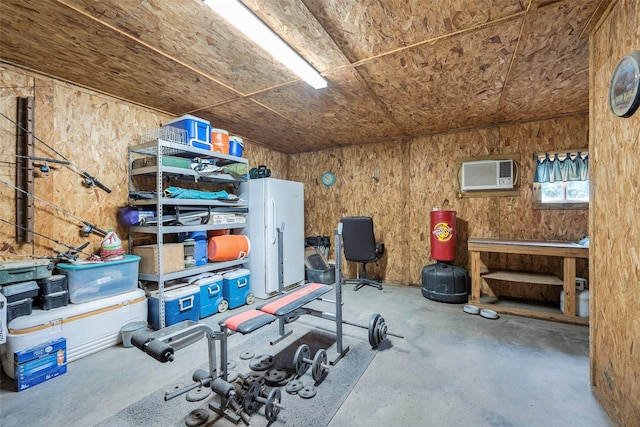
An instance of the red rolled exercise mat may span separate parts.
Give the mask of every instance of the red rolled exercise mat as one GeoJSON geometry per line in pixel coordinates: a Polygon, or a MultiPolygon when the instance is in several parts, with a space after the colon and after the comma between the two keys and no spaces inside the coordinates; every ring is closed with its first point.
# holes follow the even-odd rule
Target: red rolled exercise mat
{"type": "Polygon", "coordinates": [[[456,211],[446,210],[432,210],[430,214],[431,231],[430,235],[431,249],[431,256],[434,260],[441,261],[452,261],[455,259],[456,239],[455,233],[456,219],[456,211]]]}
{"type": "Polygon", "coordinates": [[[221,236],[216,236],[209,239],[208,248],[208,257],[210,261],[229,261],[247,257],[250,251],[250,243],[248,237],[243,235],[225,235],[221,236]]]}

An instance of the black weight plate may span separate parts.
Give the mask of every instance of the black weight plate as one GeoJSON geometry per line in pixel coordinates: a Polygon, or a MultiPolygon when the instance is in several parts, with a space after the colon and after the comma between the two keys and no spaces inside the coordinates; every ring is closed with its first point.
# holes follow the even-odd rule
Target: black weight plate
{"type": "Polygon", "coordinates": [[[368,334],[369,342],[373,349],[377,348],[380,343],[378,338],[377,327],[381,315],[376,313],[371,317],[368,328],[368,334]]]}
{"type": "Polygon", "coordinates": [[[298,392],[298,394],[301,398],[308,399],[312,398],[317,395],[317,390],[315,386],[311,385],[307,385],[298,392]]]}
{"type": "Polygon", "coordinates": [[[239,375],[237,371],[229,371],[227,374],[227,382],[231,383],[235,382],[238,378],[239,375]]]}
{"type": "Polygon", "coordinates": [[[326,366],[328,358],[326,350],[321,349],[317,351],[314,357],[312,365],[312,375],[313,379],[317,382],[321,380],[328,372],[328,368],[326,366]]]}
{"type": "Polygon", "coordinates": [[[280,411],[280,407],[275,404],[281,403],[281,394],[280,389],[274,387],[269,394],[265,403],[265,417],[270,423],[276,420],[280,411]]]}
{"type": "Polygon", "coordinates": [[[195,402],[200,401],[208,397],[212,392],[210,388],[201,386],[194,389],[187,393],[186,398],[187,401],[191,402],[195,402]]]}
{"type": "Polygon", "coordinates": [[[185,418],[185,424],[190,427],[199,426],[205,424],[209,417],[209,414],[207,410],[203,408],[199,408],[190,412],[185,418]]]}
{"type": "Polygon", "coordinates": [[[247,360],[252,359],[255,355],[255,353],[253,351],[249,350],[242,352],[239,357],[243,360],[247,360]]]}
{"type": "Polygon", "coordinates": [[[267,384],[272,385],[278,385],[288,378],[289,374],[286,369],[280,368],[274,368],[265,372],[264,377],[267,384]]]}
{"type": "Polygon", "coordinates": [[[259,405],[257,398],[259,396],[260,392],[262,386],[258,382],[254,382],[249,388],[244,398],[243,407],[246,413],[250,415],[254,413],[258,409],[259,405]]]}
{"type": "Polygon", "coordinates": [[[294,356],[294,368],[296,375],[301,376],[309,369],[310,363],[305,360],[310,360],[310,354],[311,354],[309,346],[305,344],[303,344],[298,347],[294,356]]]}
{"type": "Polygon", "coordinates": [[[297,379],[290,381],[285,387],[285,391],[290,394],[295,394],[299,391],[304,388],[304,384],[302,380],[298,379],[297,379]]]}
{"type": "Polygon", "coordinates": [[[274,360],[272,355],[265,354],[255,357],[250,361],[249,365],[252,370],[259,371],[263,371],[272,368],[274,364],[274,360]]]}

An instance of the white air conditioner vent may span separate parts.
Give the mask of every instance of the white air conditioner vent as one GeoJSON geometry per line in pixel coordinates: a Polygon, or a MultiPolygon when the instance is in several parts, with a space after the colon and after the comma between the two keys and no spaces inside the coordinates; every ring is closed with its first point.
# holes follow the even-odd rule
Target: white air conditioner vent
{"type": "Polygon", "coordinates": [[[462,163],[462,182],[461,189],[463,192],[468,191],[487,190],[512,189],[514,182],[514,175],[513,160],[490,160],[467,162],[462,163]]]}

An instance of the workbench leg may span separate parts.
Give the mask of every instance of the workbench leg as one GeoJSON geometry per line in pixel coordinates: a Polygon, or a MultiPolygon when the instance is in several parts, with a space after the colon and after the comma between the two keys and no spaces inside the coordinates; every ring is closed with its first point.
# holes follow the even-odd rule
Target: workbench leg
{"type": "Polygon", "coordinates": [[[479,303],[480,301],[481,275],[481,263],[480,252],[476,251],[472,251],[471,254],[471,298],[470,302],[479,303]]]}
{"type": "Polygon", "coordinates": [[[575,285],[576,263],[576,259],[572,257],[565,257],[564,260],[563,274],[564,288],[564,314],[568,316],[576,316],[575,297],[575,285]]]}

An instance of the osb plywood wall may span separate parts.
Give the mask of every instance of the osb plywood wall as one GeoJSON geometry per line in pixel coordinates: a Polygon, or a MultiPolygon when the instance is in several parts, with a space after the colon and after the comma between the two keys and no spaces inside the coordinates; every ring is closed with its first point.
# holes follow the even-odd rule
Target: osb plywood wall
{"type": "Polygon", "coordinates": [[[621,426],[640,426],[640,301],[640,232],[638,220],[640,170],[638,166],[640,159],[640,110],[629,118],[617,118],[610,112],[607,100],[609,84],[613,70],[620,59],[628,53],[640,50],[640,0],[619,0],[591,38],[591,75],[590,126],[591,133],[592,193],[590,268],[592,280],[596,283],[591,295],[591,377],[595,393],[614,421],[621,426]]]}
{"type": "MultiPolygon", "coordinates": [[[[83,186],[83,178],[75,167],[50,165],[51,171],[47,175],[36,173],[34,195],[42,200],[35,199],[35,231],[76,248],[86,242],[91,244],[82,251],[87,255],[99,252],[102,237],[95,233],[85,237],[80,234],[81,223],[78,219],[86,221],[104,230],[114,229],[127,246],[127,230],[117,225],[117,210],[128,203],[127,147],[139,142],[140,131],[156,128],[170,117],[111,97],[6,65],[0,67],[0,112],[16,121],[16,97],[35,96],[35,136],[43,141],[79,167],[88,172],[110,189],[108,193],[96,187],[83,186]]],[[[11,260],[21,259],[18,255],[52,256],[57,251],[67,251],[67,247],[36,235],[34,244],[16,244],[14,226],[0,222],[0,259],[11,260]]],[[[16,125],[0,115],[0,179],[10,185],[15,185],[15,165],[16,125]]],[[[288,165],[286,155],[268,150],[258,145],[245,142],[245,155],[253,157],[249,165],[266,164],[272,171],[272,177],[286,178],[288,165]]],[[[0,219],[15,223],[15,189],[0,182],[0,219]]],[[[35,141],[36,156],[62,160],[43,144],[35,141]]]]}
{"type": "MultiPolygon", "coordinates": [[[[289,179],[305,182],[305,222],[307,235],[330,235],[334,246],[334,231],[341,217],[349,215],[365,215],[373,217],[377,240],[384,241],[386,252],[381,261],[367,269],[369,275],[381,277],[388,283],[420,285],[422,266],[435,262],[430,257],[430,211],[435,208],[457,211],[457,244],[455,264],[471,268],[466,243],[469,236],[505,238],[577,240],[588,234],[588,210],[532,210],[532,155],[547,150],[559,150],[587,146],[588,117],[584,115],[571,117],[481,130],[458,132],[418,138],[291,155],[289,179]],[[515,197],[458,198],[458,159],[484,156],[501,153],[520,153],[520,195],[515,197]],[[333,171],[338,179],[333,187],[322,186],[321,177],[324,171],[333,171]],[[372,177],[379,172],[379,181],[372,177]]],[[[558,301],[559,290],[548,287],[528,287],[499,284],[497,292],[519,297],[558,301]]],[[[496,258],[495,263],[507,262],[562,275],[561,265],[554,258],[513,258],[508,260],[496,258]]],[[[357,272],[354,263],[344,263],[344,275],[351,278],[357,272]]],[[[578,274],[587,276],[586,264],[578,266],[578,274]]]]}

